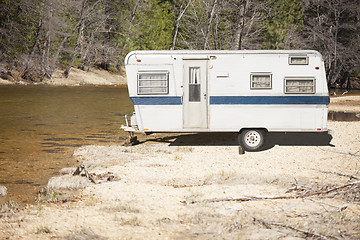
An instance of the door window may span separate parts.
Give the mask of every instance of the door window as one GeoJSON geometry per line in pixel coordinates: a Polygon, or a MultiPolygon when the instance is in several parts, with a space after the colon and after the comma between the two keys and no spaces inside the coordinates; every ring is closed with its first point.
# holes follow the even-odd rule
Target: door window
{"type": "Polygon", "coordinates": [[[200,92],[201,88],[200,81],[200,67],[190,67],[189,70],[189,102],[200,102],[200,92]]]}

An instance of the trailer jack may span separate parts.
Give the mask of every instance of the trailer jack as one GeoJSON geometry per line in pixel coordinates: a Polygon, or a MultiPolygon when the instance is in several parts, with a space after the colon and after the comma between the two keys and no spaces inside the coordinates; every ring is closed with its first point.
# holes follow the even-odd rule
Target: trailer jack
{"type": "Polygon", "coordinates": [[[124,146],[131,146],[136,145],[140,143],[136,135],[135,137],[135,132],[138,130],[131,126],[129,126],[127,115],[125,115],[125,118],[126,126],[122,125],[120,128],[125,131],[129,133],[128,139],[125,141],[124,146]]]}

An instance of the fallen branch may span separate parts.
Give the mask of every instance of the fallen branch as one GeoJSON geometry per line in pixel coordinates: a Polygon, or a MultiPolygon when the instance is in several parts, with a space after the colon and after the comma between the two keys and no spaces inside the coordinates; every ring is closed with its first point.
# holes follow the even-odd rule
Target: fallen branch
{"type": "Polygon", "coordinates": [[[73,176],[80,175],[83,170],[85,174],[85,175],[92,183],[96,184],[96,182],[93,177],[87,170],[85,165],[84,164],[80,164],[75,171],[74,170],[73,176]]]}
{"type": "Polygon", "coordinates": [[[321,172],[321,173],[334,174],[339,176],[348,177],[351,179],[353,179],[360,180],[360,178],[358,177],[356,177],[352,175],[345,174],[332,171],[326,171],[314,169],[311,170],[315,170],[321,172]]]}
{"type": "Polygon", "coordinates": [[[323,191],[307,192],[305,194],[292,196],[243,196],[239,197],[221,198],[208,199],[199,201],[181,201],[181,203],[186,204],[192,204],[200,202],[214,202],[231,201],[235,201],[244,202],[248,201],[269,200],[273,200],[290,199],[294,199],[305,198],[313,196],[323,195],[336,191],[352,186],[359,184],[360,184],[360,180],[358,181],[357,181],[340,186],[332,188],[328,190],[323,191]]]}
{"type": "Polygon", "coordinates": [[[337,187],[334,188],[327,191],[324,191],[323,195],[324,194],[325,194],[339,190],[345,188],[359,184],[360,184],[360,180],[347,184],[337,187]]]}
{"type": "Polygon", "coordinates": [[[338,206],[324,202],[315,200],[309,197],[305,198],[303,198],[309,200],[313,202],[318,203],[322,205],[326,205],[332,207],[337,208],[340,213],[342,213],[342,210],[345,210],[348,206],[348,204],[342,205],[343,206],[338,206]]]}
{"type": "Polygon", "coordinates": [[[330,150],[326,150],[318,146],[316,147],[321,150],[326,152],[330,152],[344,155],[356,156],[359,157],[360,155],[358,154],[356,154],[360,151],[354,152],[356,153],[347,152],[334,151],[330,150]]]}
{"type": "Polygon", "coordinates": [[[294,231],[299,232],[306,235],[306,237],[313,237],[326,240],[329,239],[338,239],[338,238],[331,236],[326,236],[301,229],[291,226],[279,223],[276,223],[265,221],[261,219],[254,218],[253,217],[254,221],[261,223],[263,225],[267,228],[271,228],[270,225],[289,229],[290,229],[294,231]]]}

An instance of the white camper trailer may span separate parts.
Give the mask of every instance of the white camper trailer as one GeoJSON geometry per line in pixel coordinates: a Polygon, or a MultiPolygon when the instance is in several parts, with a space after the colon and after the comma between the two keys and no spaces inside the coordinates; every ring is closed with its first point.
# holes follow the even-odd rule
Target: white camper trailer
{"type": "Polygon", "coordinates": [[[319,52],[311,50],[250,50],[228,51],[201,51],[185,50],[183,51],[133,51],[126,56],[125,61],[129,96],[134,105],[135,112],[131,119],[131,126],[124,127],[125,131],[138,131],[147,133],[160,132],[234,132],[239,133],[239,141],[246,150],[257,150],[263,143],[266,132],[322,132],[327,131],[327,120],[329,97],[323,59],[319,52]]]}

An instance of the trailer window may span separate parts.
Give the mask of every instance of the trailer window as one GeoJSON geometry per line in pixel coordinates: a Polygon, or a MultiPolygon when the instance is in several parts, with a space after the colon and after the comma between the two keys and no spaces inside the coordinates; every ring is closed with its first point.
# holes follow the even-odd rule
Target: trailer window
{"type": "Polygon", "coordinates": [[[200,102],[200,92],[201,88],[200,81],[200,67],[190,67],[189,70],[189,102],[200,102]]]}
{"type": "Polygon", "coordinates": [[[289,56],[289,65],[308,65],[309,61],[308,60],[308,56],[289,56]]]}
{"type": "Polygon", "coordinates": [[[138,82],[138,94],[168,94],[169,86],[168,87],[169,77],[169,73],[167,72],[140,72],[137,74],[138,82]]]}
{"type": "Polygon", "coordinates": [[[315,93],[315,78],[285,78],[285,93],[315,93]]]}
{"type": "Polygon", "coordinates": [[[251,89],[271,89],[272,87],[272,74],[270,73],[251,73],[251,89]]]}

